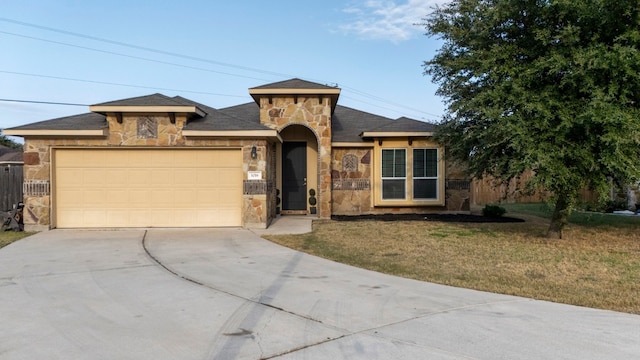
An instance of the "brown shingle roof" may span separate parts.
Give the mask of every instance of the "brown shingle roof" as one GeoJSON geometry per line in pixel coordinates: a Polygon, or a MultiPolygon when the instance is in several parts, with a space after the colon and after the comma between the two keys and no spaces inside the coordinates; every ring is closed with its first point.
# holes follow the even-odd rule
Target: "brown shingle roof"
{"type": "Polygon", "coordinates": [[[250,103],[229,108],[223,109],[215,109],[202,104],[197,103],[188,99],[180,97],[176,97],[177,100],[186,104],[197,106],[208,114],[204,117],[192,120],[185,125],[184,130],[207,130],[211,131],[240,130],[272,130],[266,126],[259,123],[259,109],[255,103],[250,103]]]}
{"type": "Polygon", "coordinates": [[[19,151],[15,151],[11,152],[5,153],[2,155],[0,155],[0,163],[9,162],[22,162],[23,160],[23,152],[19,151]]]}
{"type": "Polygon", "coordinates": [[[330,86],[303,80],[298,78],[294,78],[288,80],[277,82],[256,87],[250,89],[250,90],[255,89],[335,89],[335,87],[330,86]]]}
{"type": "MultiPolygon", "coordinates": [[[[260,114],[258,106],[253,102],[220,109],[213,108],[179,96],[171,98],[161,94],[143,96],[102,103],[94,106],[195,106],[205,113],[204,117],[192,119],[185,125],[185,130],[214,130],[218,131],[231,130],[268,130],[268,127],[260,123],[260,114]]],[[[366,132],[431,132],[435,130],[436,125],[402,117],[396,120],[343,106],[337,105],[332,115],[332,142],[362,142],[361,133],[366,132]]],[[[98,113],[87,113],[43,121],[12,128],[11,130],[98,130],[107,128],[106,116],[98,113]]],[[[253,89],[335,89],[335,88],[295,78],[258,87],[253,89]]]]}
{"type": "Polygon", "coordinates": [[[91,105],[94,106],[179,106],[186,105],[175,99],[162,94],[156,93],[156,94],[117,100],[91,105]]]}
{"type": "Polygon", "coordinates": [[[71,116],[42,121],[25,125],[12,128],[10,130],[98,130],[107,128],[108,124],[104,115],[96,113],[85,113],[71,116]]]}

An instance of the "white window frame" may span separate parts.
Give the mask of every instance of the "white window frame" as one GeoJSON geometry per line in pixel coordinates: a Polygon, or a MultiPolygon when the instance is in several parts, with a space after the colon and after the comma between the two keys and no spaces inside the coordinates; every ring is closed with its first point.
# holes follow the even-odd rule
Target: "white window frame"
{"type": "Polygon", "coordinates": [[[439,179],[440,181],[439,160],[439,153],[438,148],[426,147],[419,148],[412,148],[412,161],[411,165],[412,167],[411,171],[412,177],[412,199],[417,201],[426,200],[437,200],[440,198],[439,179]],[[425,160],[424,158],[425,174],[426,170],[427,162],[426,155],[429,150],[435,151],[436,157],[435,166],[436,176],[416,176],[414,164],[416,155],[416,150],[425,150],[425,160]],[[435,197],[431,198],[420,198],[415,196],[415,192],[416,188],[415,183],[416,180],[435,180],[435,197]]]}
{"type": "Polygon", "coordinates": [[[381,196],[382,201],[407,201],[408,175],[408,165],[407,167],[408,152],[406,148],[383,148],[381,152],[381,190],[382,191],[381,196]],[[402,180],[404,183],[404,193],[402,198],[385,198],[384,190],[384,186],[385,180],[393,181],[397,181],[402,180]],[[393,167],[394,177],[384,177],[384,155],[385,151],[393,151],[393,167]],[[404,151],[404,177],[395,176],[395,158],[396,160],[395,151],[404,151]]]}

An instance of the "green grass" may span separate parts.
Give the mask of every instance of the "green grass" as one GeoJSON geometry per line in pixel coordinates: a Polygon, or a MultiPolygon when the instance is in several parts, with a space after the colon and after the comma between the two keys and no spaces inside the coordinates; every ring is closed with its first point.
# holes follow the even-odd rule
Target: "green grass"
{"type": "MultiPolygon", "coordinates": [[[[640,226],[640,216],[629,216],[592,212],[587,212],[574,210],[569,217],[569,223],[577,225],[592,227],[603,226],[640,226]]],[[[507,210],[506,216],[520,214],[531,215],[541,217],[546,219],[550,219],[552,214],[553,208],[545,203],[527,203],[517,204],[499,204],[507,210]]]]}
{"type": "Polygon", "coordinates": [[[267,236],[273,242],[328,259],[367,269],[404,277],[448,285],[577,305],[640,314],[640,222],[633,218],[597,214],[597,222],[592,214],[578,214],[566,228],[562,240],[545,238],[548,221],[532,214],[550,215],[538,204],[513,204],[508,215],[527,219],[525,223],[447,223],[416,221],[383,222],[369,221],[337,221],[323,220],[315,221],[312,234],[267,236]]]}
{"type": "Polygon", "coordinates": [[[0,248],[1,248],[14,242],[31,235],[36,234],[33,232],[21,232],[7,231],[3,231],[5,232],[0,232],[0,248]]]}

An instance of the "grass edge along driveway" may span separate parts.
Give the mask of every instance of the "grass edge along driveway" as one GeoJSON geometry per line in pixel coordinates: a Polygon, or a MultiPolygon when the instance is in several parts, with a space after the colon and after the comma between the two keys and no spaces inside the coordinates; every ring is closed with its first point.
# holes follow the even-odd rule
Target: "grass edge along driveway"
{"type": "Polygon", "coordinates": [[[544,215],[539,204],[517,205],[505,215],[526,219],[525,223],[453,223],[418,221],[383,222],[370,220],[347,222],[315,220],[312,233],[297,235],[264,236],[270,241],[317,256],[371,270],[419,280],[460,287],[582,306],[640,314],[640,217],[623,219],[619,216],[596,214],[575,214],[562,240],[544,238],[548,220],[531,214],[544,215]]]}

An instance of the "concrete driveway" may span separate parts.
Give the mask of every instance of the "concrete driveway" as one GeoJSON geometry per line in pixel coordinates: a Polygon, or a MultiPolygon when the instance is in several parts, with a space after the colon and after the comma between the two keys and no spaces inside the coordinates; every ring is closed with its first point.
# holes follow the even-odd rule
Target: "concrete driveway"
{"type": "Polygon", "coordinates": [[[244,229],[154,230],[94,231],[55,230],[29,237],[0,250],[0,359],[397,359],[640,359],[640,316],[557,304],[437,285],[374,273],[310,256],[273,244],[244,229]]]}

